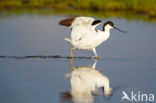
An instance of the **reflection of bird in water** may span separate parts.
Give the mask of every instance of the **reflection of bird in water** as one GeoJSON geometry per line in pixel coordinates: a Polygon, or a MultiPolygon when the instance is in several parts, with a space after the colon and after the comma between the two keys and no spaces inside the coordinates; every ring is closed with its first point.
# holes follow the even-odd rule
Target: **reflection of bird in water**
{"type": "Polygon", "coordinates": [[[104,93],[106,96],[110,96],[112,93],[112,88],[110,88],[109,81],[109,79],[101,73],[99,71],[95,70],[96,62],[95,60],[95,64],[94,62],[93,66],[82,66],[72,67],[72,69],[68,74],[67,72],[66,77],[71,77],[71,92],[67,94],[69,95],[70,94],[72,98],[72,100],[76,103],[92,103],[93,101],[93,94],[97,94],[97,95],[99,94],[98,87],[104,87],[104,93]]]}
{"type": "Polygon", "coordinates": [[[92,50],[94,53],[96,58],[98,58],[98,56],[96,52],[96,47],[98,46],[109,38],[110,34],[110,29],[114,28],[115,29],[120,30],[118,31],[125,32],[123,31],[122,31],[115,27],[113,23],[111,21],[107,21],[103,26],[103,30],[101,31],[102,30],[97,30],[96,27],[98,25],[103,21],[97,20],[92,19],[94,18],[88,17],[77,17],[75,18],[70,18],[62,20],[58,23],[61,25],[65,25],[64,26],[70,27],[72,28],[71,35],[71,39],[65,38],[65,40],[69,42],[69,43],[74,47],[70,49],[70,54],[73,59],[73,57],[72,50],[75,49],[88,50],[92,50]]]}

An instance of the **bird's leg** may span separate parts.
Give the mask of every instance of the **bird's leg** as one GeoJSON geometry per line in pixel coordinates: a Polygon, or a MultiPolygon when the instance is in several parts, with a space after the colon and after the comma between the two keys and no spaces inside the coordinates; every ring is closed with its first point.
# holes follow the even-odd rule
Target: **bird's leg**
{"type": "Polygon", "coordinates": [[[70,50],[70,56],[72,60],[73,58],[73,51],[72,53],[73,49],[72,47],[70,50]]]}
{"type": "Polygon", "coordinates": [[[97,49],[93,48],[93,51],[96,59],[100,58],[97,56],[96,50],[97,49]]]}

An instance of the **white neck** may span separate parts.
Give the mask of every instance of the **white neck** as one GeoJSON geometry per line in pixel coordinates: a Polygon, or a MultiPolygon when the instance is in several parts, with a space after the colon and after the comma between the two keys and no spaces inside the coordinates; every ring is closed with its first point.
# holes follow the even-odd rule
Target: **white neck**
{"type": "Polygon", "coordinates": [[[106,30],[102,32],[102,36],[103,40],[104,41],[108,39],[110,35],[110,29],[106,29],[106,30]]]}
{"type": "Polygon", "coordinates": [[[109,25],[107,25],[104,27],[104,31],[102,33],[103,38],[102,36],[103,40],[104,41],[108,39],[110,35],[110,31],[113,27],[109,25]]]}
{"type": "Polygon", "coordinates": [[[102,31],[98,31],[98,33],[95,39],[96,39],[95,42],[96,46],[100,45],[103,41],[104,42],[109,38],[110,34],[110,30],[106,29],[108,30],[102,31]]]}

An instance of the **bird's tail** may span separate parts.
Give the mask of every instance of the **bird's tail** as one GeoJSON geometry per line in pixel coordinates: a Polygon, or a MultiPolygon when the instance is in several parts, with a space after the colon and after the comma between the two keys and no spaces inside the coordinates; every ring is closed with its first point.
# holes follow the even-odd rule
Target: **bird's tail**
{"type": "Polygon", "coordinates": [[[64,40],[65,40],[71,44],[72,44],[72,41],[68,38],[64,38],[64,40]]]}

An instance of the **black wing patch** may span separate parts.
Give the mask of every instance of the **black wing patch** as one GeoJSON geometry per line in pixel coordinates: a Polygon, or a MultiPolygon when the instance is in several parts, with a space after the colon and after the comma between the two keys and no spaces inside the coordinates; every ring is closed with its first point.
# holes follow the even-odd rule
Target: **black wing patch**
{"type": "Polygon", "coordinates": [[[59,22],[60,25],[67,26],[67,27],[71,26],[73,22],[75,19],[76,18],[66,18],[68,19],[64,19],[59,22]]]}
{"type": "Polygon", "coordinates": [[[103,21],[99,20],[94,20],[94,22],[90,25],[95,25],[101,23],[103,21]]]}

